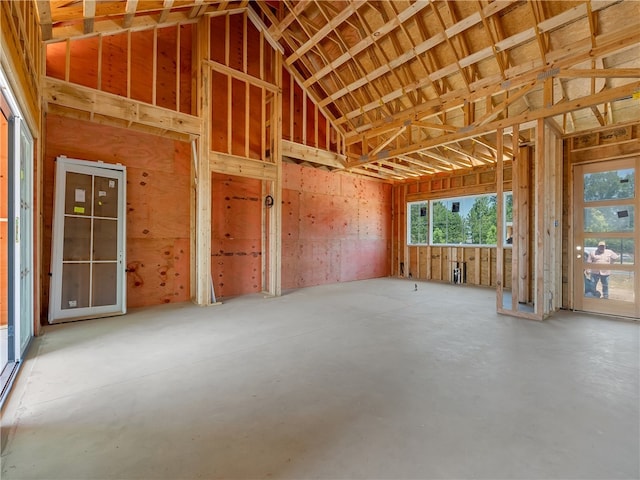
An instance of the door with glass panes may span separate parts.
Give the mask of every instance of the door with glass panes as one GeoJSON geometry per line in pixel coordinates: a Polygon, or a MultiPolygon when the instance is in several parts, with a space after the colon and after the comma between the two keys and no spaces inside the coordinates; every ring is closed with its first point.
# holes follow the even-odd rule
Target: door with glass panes
{"type": "Polygon", "coordinates": [[[125,198],[126,172],[124,166],[57,157],[52,251],[52,274],[49,315],[49,323],[76,319],[118,315],[126,312],[125,254],[125,198]]]}
{"type": "Polygon", "coordinates": [[[640,235],[637,226],[640,213],[640,203],[636,182],[640,166],[640,157],[574,166],[574,196],[573,297],[574,309],[640,319],[640,300],[638,293],[639,263],[637,257],[637,247],[640,243],[640,235]]]}

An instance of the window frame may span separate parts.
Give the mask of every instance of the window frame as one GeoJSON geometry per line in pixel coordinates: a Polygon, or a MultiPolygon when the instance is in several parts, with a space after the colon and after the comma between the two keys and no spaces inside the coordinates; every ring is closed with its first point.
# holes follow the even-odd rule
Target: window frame
{"type": "MultiPolygon", "coordinates": [[[[451,204],[458,202],[461,204],[463,200],[475,199],[483,197],[493,197],[497,200],[497,193],[479,193],[481,194],[462,195],[451,197],[445,197],[432,200],[430,206],[429,235],[430,245],[440,247],[497,247],[497,242],[492,244],[478,243],[434,243],[433,236],[434,221],[433,219],[434,209],[433,207],[435,202],[451,202],[451,204]]],[[[464,218],[460,213],[460,205],[458,213],[463,220],[463,228],[464,226],[464,218]]],[[[497,228],[497,218],[496,220],[496,230],[497,228]]]]}
{"type": "Polygon", "coordinates": [[[430,200],[419,200],[417,201],[406,202],[406,242],[407,246],[428,246],[430,243],[430,200]],[[426,209],[425,221],[426,223],[425,242],[420,242],[412,243],[412,237],[411,232],[412,226],[411,205],[424,204],[426,209]]]}

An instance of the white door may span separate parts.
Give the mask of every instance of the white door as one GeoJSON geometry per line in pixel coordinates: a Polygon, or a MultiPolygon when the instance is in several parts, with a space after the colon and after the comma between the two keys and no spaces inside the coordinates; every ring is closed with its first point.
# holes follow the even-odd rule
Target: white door
{"type": "Polygon", "coordinates": [[[125,197],[126,171],[124,166],[57,157],[52,250],[52,274],[50,294],[49,323],[79,319],[118,315],[126,312],[125,251],[125,197]]]}

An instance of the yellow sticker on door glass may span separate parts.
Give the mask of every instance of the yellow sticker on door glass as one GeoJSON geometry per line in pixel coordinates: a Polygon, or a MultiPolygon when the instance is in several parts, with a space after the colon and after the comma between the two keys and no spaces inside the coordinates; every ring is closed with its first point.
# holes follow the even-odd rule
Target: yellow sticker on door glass
{"type": "Polygon", "coordinates": [[[80,206],[75,206],[74,209],[74,213],[80,214],[84,214],[85,212],[85,208],[80,206]]]}

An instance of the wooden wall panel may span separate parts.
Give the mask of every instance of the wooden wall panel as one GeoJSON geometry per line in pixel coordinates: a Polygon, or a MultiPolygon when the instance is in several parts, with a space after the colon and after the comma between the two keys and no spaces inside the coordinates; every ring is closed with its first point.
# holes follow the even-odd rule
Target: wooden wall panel
{"type": "MultiPolygon", "coordinates": [[[[243,71],[244,59],[244,49],[243,45],[244,41],[244,35],[245,15],[234,14],[236,15],[227,15],[228,23],[228,30],[229,46],[228,63],[225,62],[226,65],[238,71],[243,71]]],[[[251,23],[249,28],[254,28],[251,23]]]]}
{"type": "MultiPolygon", "coordinates": [[[[246,135],[245,122],[248,120],[245,108],[246,102],[246,90],[247,86],[245,82],[232,78],[231,83],[232,87],[231,92],[232,97],[231,120],[231,151],[228,153],[244,157],[245,156],[245,147],[246,135]]],[[[222,89],[224,85],[219,85],[215,83],[213,85],[214,90],[222,89]]],[[[259,134],[259,132],[249,132],[255,134],[259,134]]]]}
{"type": "Polygon", "coordinates": [[[210,30],[211,40],[210,44],[209,57],[212,60],[222,64],[226,64],[225,46],[226,44],[226,32],[227,16],[216,16],[211,17],[210,30]]]}
{"type": "Polygon", "coordinates": [[[292,140],[293,130],[291,127],[291,112],[290,103],[292,82],[290,73],[286,70],[283,70],[282,75],[282,138],[288,140],[292,140]]]}
{"type": "Polygon", "coordinates": [[[196,70],[193,64],[193,47],[196,28],[190,23],[140,31],[126,31],[111,35],[97,35],[84,38],[75,38],[65,42],[50,43],[46,47],[46,72],[48,76],[139,101],[160,106],[175,111],[191,114],[194,110],[193,92],[195,92],[196,70]]]}
{"type": "Polygon", "coordinates": [[[328,122],[322,113],[318,112],[317,126],[318,134],[318,143],[317,148],[325,150],[329,150],[329,145],[327,137],[328,122]]]}
{"type": "Polygon", "coordinates": [[[283,251],[282,288],[297,288],[314,285],[386,276],[390,273],[391,188],[388,184],[292,164],[283,164],[283,214],[282,237],[283,251]]]}
{"type": "Polygon", "coordinates": [[[317,147],[318,144],[316,128],[317,124],[316,111],[316,107],[312,100],[308,97],[306,97],[306,107],[303,111],[303,113],[306,113],[305,132],[304,143],[307,145],[317,147]]]}
{"type": "Polygon", "coordinates": [[[173,26],[157,30],[157,56],[156,79],[156,99],[155,104],[161,107],[173,110],[178,110],[177,101],[177,64],[178,30],[177,26],[173,26]]]}
{"type": "Polygon", "coordinates": [[[212,219],[211,264],[215,293],[217,298],[260,292],[262,288],[261,270],[262,266],[262,182],[258,180],[214,173],[212,177],[212,219]]]}
{"type": "Polygon", "coordinates": [[[212,113],[210,121],[211,125],[211,129],[210,144],[211,150],[221,152],[227,152],[228,145],[227,140],[227,119],[229,115],[228,98],[227,87],[226,89],[227,76],[213,71],[211,77],[212,86],[211,89],[211,99],[212,113]],[[224,88],[219,87],[224,84],[224,88]]]}
{"type": "Polygon", "coordinates": [[[196,69],[193,64],[193,48],[196,29],[192,24],[180,25],[180,88],[179,86],[180,99],[179,112],[187,114],[195,114],[196,110],[194,107],[194,94],[196,90],[196,69]]]}
{"type": "Polygon", "coordinates": [[[153,69],[154,61],[153,56],[154,34],[150,29],[146,31],[131,32],[131,80],[130,95],[132,99],[148,103],[153,103],[153,69]]]}
{"type": "MultiPolygon", "coordinates": [[[[261,64],[261,37],[260,33],[253,25],[250,21],[247,21],[247,53],[247,73],[256,78],[265,79],[267,72],[261,64]]],[[[268,54],[271,47],[265,42],[262,43],[263,54],[268,54]]]]}
{"type": "Polygon", "coordinates": [[[190,241],[186,238],[163,239],[127,238],[127,252],[128,256],[127,267],[127,290],[128,294],[127,303],[130,308],[185,301],[189,299],[189,249],[190,241]],[[135,252],[132,256],[129,252],[135,252]]]}
{"type": "Polygon", "coordinates": [[[113,35],[103,37],[102,46],[101,90],[106,92],[125,97],[127,96],[127,75],[128,53],[128,40],[126,35],[113,35]]]}
{"type": "Polygon", "coordinates": [[[89,37],[71,42],[70,43],[70,58],[69,81],[86,87],[98,89],[98,55],[100,38],[96,37],[89,37]]]}
{"type": "MultiPolygon", "coordinates": [[[[60,155],[87,160],[100,160],[110,163],[121,163],[127,167],[127,265],[131,271],[127,276],[128,306],[144,306],[162,303],[187,301],[190,296],[190,182],[191,168],[190,145],[164,138],[133,131],[50,115],[46,118],[46,134],[43,179],[43,264],[47,270],[50,264],[51,234],[55,157],[60,155]]],[[[43,274],[42,291],[43,321],[47,315],[49,277],[43,274]]]]}
{"type": "Polygon", "coordinates": [[[46,75],[61,80],[65,80],[65,63],[67,42],[58,42],[56,43],[51,43],[46,45],[46,75]]]}
{"type": "MultiPolygon", "coordinates": [[[[262,137],[260,133],[262,130],[262,107],[264,102],[263,97],[263,91],[261,88],[254,86],[249,86],[249,97],[250,101],[249,110],[249,118],[248,157],[258,160],[262,159],[262,137]]],[[[266,116],[265,120],[269,118],[266,116]]]]}
{"type": "MultiPolygon", "coordinates": [[[[303,93],[302,89],[297,82],[294,82],[293,89],[293,103],[291,107],[293,114],[293,128],[291,140],[298,143],[303,143],[303,128],[304,124],[303,113],[303,93]]],[[[283,109],[285,108],[284,101],[283,103],[283,109]]]]}

